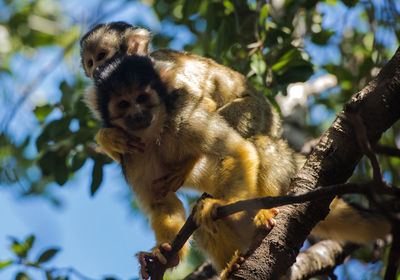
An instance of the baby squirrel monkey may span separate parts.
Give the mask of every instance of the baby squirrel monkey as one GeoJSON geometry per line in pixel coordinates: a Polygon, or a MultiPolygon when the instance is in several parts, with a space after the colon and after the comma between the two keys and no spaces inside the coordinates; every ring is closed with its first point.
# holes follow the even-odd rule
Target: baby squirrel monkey
{"type": "MultiPolygon", "coordinates": [[[[168,243],[172,241],[187,218],[182,203],[174,192],[169,192],[164,196],[155,195],[153,180],[171,172],[190,161],[195,162],[195,168],[190,171],[186,183],[189,187],[212,195],[214,199],[204,199],[194,219],[202,226],[196,236],[200,246],[214,259],[213,264],[220,270],[230,261],[236,250],[244,251],[249,247],[252,235],[259,226],[269,228],[275,224],[273,218],[277,212],[275,209],[263,210],[253,213],[240,213],[214,223],[211,217],[217,206],[255,197],[280,194],[288,184],[296,169],[294,154],[283,140],[274,141],[265,136],[255,137],[248,141],[241,137],[239,133],[229,126],[217,112],[210,112],[207,107],[191,94],[182,89],[170,90],[166,87],[170,77],[168,71],[157,74],[149,57],[132,55],[131,56],[116,57],[102,67],[95,77],[95,99],[88,103],[91,110],[96,112],[105,127],[119,128],[126,133],[136,148],[134,153],[122,153],[121,164],[125,177],[138,199],[141,209],[149,218],[158,244],[168,243]],[[272,160],[260,163],[260,156],[272,160]],[[283,157],[280,161],[274,160],[278,157],[283,157]],[[261,145],[253,145],[260,140],[261,145]]],[[[145,267],[149,257],[157,258],[165,262],[158,245],[151,254],[139,254],[143,277],[147,278],[145,267]]],[[[183,257],[185,249],[180,252],[179,258],[183,257]]]]}

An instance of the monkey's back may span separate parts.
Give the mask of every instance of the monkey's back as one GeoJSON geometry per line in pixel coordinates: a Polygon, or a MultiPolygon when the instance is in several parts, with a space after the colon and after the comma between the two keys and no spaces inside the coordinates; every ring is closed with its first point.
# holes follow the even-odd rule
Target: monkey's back
{"type": "Polygon", "coordinates": [[[216,104],[216,110],[222,117],[245,138],[260,134],[275,137],[281,137],[281,128],[280,119],[277,113],[265,96],[256,90],[246,79],[243,75],[208,58],[203,57],[183,51],[178,51],[167,49],[163,49],[152,52],[150,55],[155,61],[155,67],[159,71],[165,67],[174,72],[175,79],[170,87],[179,88],[183,88],[188,92],[192,93],[198,96],[203,96],[212,99],[216,104]]]}

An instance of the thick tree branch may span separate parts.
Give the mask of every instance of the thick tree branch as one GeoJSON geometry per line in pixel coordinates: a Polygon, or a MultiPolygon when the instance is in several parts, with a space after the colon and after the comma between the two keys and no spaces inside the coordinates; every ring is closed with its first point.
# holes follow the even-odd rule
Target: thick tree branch
{"type": "MultiPolygon", "coordinates": [[[[258,248],[251,252],[238,271],[233,275],[231,279],[279,279],[295,261],[303,242],[317,222],[325,218],[329,211],[329,205],[334,196],[326,199],[318,199],[301,204],[285,206],[280,208],[279,220],[277,224],[266,237],[258,248]]],[[[352,123],[350,122],[348,112],[343,110],[328,130],[323,135],[302,169],[293,180],[291,188],[296,194],[315,189],[320,186],[344,183],[351,175],[356,165],[362,156],[362,152],[357,142],[352,123]]],[[[394,124],[400,117],[400,48],[395,55],[382,69],[378,76],[373,80],[362,90],[354,95],[348,106],[357,106],[359,115],[366,127],[366,133],[370,143],[374,146],[382,133],[394,124]]]]}
{"type": "Polygon", "coordinates": [[[288,271],[286,275],[288,279],[293,280],[309,279],[311,277],[323,274],[330,274],[339,264],[343,263],[344,259],[353,251],[360,246],[353,244],[348,244],[344,245],[332,240],[324,240],[315,244],[303,252],[299,253],[294,264],[288,271]]]}

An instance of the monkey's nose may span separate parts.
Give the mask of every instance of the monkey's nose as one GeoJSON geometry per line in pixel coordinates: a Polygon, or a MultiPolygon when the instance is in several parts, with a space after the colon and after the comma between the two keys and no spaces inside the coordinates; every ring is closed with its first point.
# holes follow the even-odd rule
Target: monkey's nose
{"type": "Polygon", "coordinates": [[[138,113],[128,116],[125,120],[125,124],[129,129],[133,130],[137,130],[144,129],[150,126],[153,118],[153,116],[150,112],[146,111],[138,113]]]}

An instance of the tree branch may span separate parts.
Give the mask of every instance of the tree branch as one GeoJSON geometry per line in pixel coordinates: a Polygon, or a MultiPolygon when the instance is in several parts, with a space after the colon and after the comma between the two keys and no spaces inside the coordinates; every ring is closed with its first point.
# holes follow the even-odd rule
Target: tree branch
{"type": "Polygon", "coordinates": [[[375,144],[374,150],[376,153],[385,155],[393,157],[400,157],[400,149],[392,147],[379,144],[377,144],[376,146],[375,144]]]}
{"type": "Polygon", "coordinates": [[[324,240],[315,244],[303,252],[299,253],[294,264],[288,271],[286,275],[288,279],[293,280],[309,279],[314,276],[331,273],[339,264],[343,263],[344,259],[353,251],[360,246],[353,244],[348,244],[344,245],[332,240],[324,240]]]}
{"type": "MultiPolygon", "coordinates": [[[[256,250],[250,252],[248,257],[237,272],[232,275],[232,279],[277,279],[286,272],[289,267],[293,264],[305,239],[313,227],[329,213],[329,205],[334,196],[324,199],[313,200],[302,204],[284,206],[280,208],[279,221],[256,250]],[[256,264],[260,269],[255,272],[253,268],[256,264]]],[[[292,181],[291,188],[296,193],[302,193],[306,191],[315,189],[320,186],[344,183],[350,176],[362,156],[362,152],[357,142],[348,113],[344,110],[338,116],[332,125],[322,136],[318,144],[312,152],[304,166],[292,181]]],[[[400,117],[400,49],[398,49],[393,57],[382,69],[378,76],[373,80],[362,90],[353,96],[348,105],[356,104],[359,109],[358,113],[366,127],[366,134],[369,141],[372,145],[376,144],[382,133],[394,124],[400,117]]]]}

